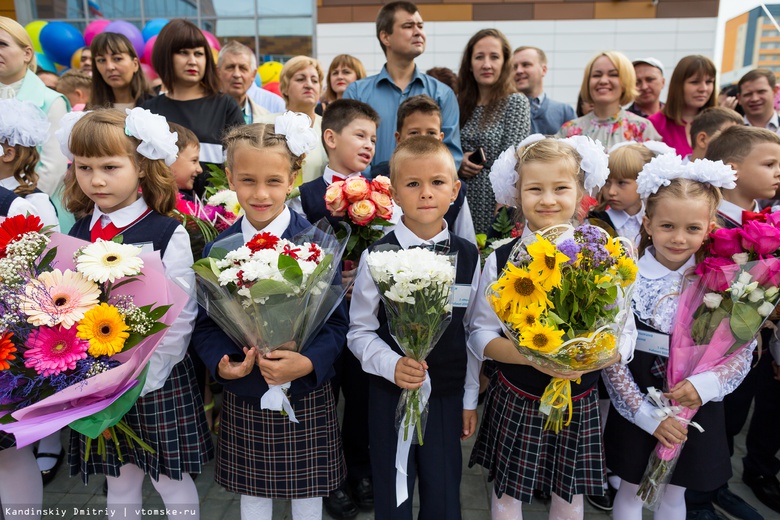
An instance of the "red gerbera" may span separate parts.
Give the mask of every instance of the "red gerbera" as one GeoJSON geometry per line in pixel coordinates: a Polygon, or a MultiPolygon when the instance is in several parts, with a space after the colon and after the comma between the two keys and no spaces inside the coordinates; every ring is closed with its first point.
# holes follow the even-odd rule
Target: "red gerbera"
{"type": "Polygon", "coordinates": [[[260,250],[273,249],[277,245],[279,238],[267,232],[256,234],[246,245],[253,253],[254,253],[260,250]]]}
{"type": "Polygon", "coordinates": [[[13,360],[17,358],[12,353],[18,351],[10,339],[14,334],[11,332],[5,332],[0,339],[0,370],[6,370],[10,368],[10,364],[6,360],[13,360]]]}
{"type": "Polygon", "coordinates": [[[19,215],[5,219],[0,225],[0,258],[6,257],[6,249],[9,244],[16,240],[22,235],[29,232],[37,232],[41,230],[43,225],[39,217],[30,215],[26,216],[19,215]]]}

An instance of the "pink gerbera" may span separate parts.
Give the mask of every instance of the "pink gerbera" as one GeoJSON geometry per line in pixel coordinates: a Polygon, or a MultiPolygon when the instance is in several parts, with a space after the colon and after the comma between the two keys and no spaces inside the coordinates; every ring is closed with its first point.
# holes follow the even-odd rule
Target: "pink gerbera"
{"type": "Polygon", "coordinates": [[[28,338],[28,349],[24,354],[26,368],[33,368],[42,376],[56,375],[65,370],[75,369],[77,361],[86,358],[89,345],[88,341],[80,339],[76,336],[77,327],[66,328],[59,326],[55,327],[41,327],[33,331],[28,338]]]}
{"type": "Polygon", "coordinates": [[[51,326],[61,324],[66,327],[70,327],[83,318],[85,312],[99,303],[100,290],[96,283],[89,280],[80,273],[69,270],[62,272],[57,268],[50,272],[44,272],[28,284],[22,297],[22,310],[28,317],[28,322],[36,326],[46,325],[51,326]]]}

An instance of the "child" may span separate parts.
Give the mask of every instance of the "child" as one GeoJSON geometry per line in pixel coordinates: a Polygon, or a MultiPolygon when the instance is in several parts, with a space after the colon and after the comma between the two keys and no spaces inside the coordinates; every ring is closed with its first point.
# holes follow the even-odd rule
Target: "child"
{"type": "MultiPolygon", "coordinates": [[[[300,353],[286,350],[277,350],[261,357],[253,346],[234,344],[201,309],[192,343],[216,381],[225,387],[215,473],[215,481],[230,491],[241,494],[241,514],[243,519],[271,520],[274,499],[292,499],[292,513],[295,520],[321,518],[322,497],[328,495],[344,481],[344,464],[335,405],[330,380],[333,375],[333,365],[343,346],[343,338],[347,330],[346,308],[342,305],[336,309],[311,342],[300,353]],[[271,384],[279,385],[291,381],[288,394],[300,424],[293,423],[278,410],[261,409],[261,397],[271,384]]],[[[245,243],[262,231],[283,238],[290,238],[311,226],[306,220],[286,207],[285,200],[291,191],[305,154],[292,139],[276,132],[272,124],[252,124],[233,129],[225,138],[227,151],[226,172],[231,189],[235,190],[245,215],[216,239],[241,233],[245,243]]],[[[298,116],[288,112],[277,119],[277,129],[284,123],[283,119],[298,116]]],[[[305,128],[296,129],[299,134],[311,132],[307,122],[305,128]]],[[[208,254],[210,243],[203,254],[208,254]]]]}
{"type": "MultiPolygon", "coordinates": [[[[499,520],[522,518],[522,502],[531,503],[535,489],[552,496],[550,518],[583,518],[583,494],[604,495],[604,470],[596,386],[599,371],[564,375],[540,367],[519,353],[511,341],[503,337],[500,322],[483,295],[504,267],[518,238],[493,252],[487,259],[474,302],[469,347],[478,358],[495,359],[497,369],[488,387],[483,420],[469,464],[479,464],[489,471],[489,479],[493,480],[492,519],[499,520]],[[543,429],[545,416],[539,412],[539,400],[552,376],[575,380],[582,375],[581,383],[572,382],[573,420],[558,434],[543,429]]],[[[606,178],[606,158],[600,148],[589,139],[578,144],[578,137],[565,140],[545,138],[538,134],[520,143],[515,153],[516,165],[505,173],[501,165],[494,165],[493,173],[500,176],[518,174],[516,197],[519,208],[526,219],[523,235],[555,225],[571,223],[578,209],[587,184],[599,189],[606,178]]],[[[635,332],[633,322],[628,320],[618,346],[623,363],[630,358],[635,332]]]]}
{"type": "MultiPolygon", "coordinates": [[[[672,387],[666,396],[683,406],[698,409],[694,420],[704,428],[704,433],[686,427],[674,417],[658,418],[646,395],[648,387],[666,389],[666,356],[655,354],[638,345],[633,360],[627,365],[609,367],[604,371],[606,384],[614,405],[610,412],[605,434],[606,463],[622,480],[614,504],[614,518],[642,519],[642,500],[637,497],[638,487],[645,472],[648,460],[659,441],[668,448],[686,441],[665,494],[655,515],[656,519],[682,519],[686,517],[685,488],[706,491],[716,489],[730,478],[731,469],[725,432],[723,398],[737,387],[749,370],[752,348],[744,350],[723,367],[689,377],[672,387]]],[[[651,340],[641,343],[668,348],[683,276],[704,254],[709,233],[713,230],[720,194],[718,189],[735,178],[729,166],[719,168],[708,161],[696,161],[688,168],[678,157],[676,165],[666,161],[660,169],[652,160],[639,175],[646,207],[639,249],[638,275],[632,305],[638,328],[651,340]]]]}
{"type": "Polygon", "coordinates": [[[700,112],[691,123],[690,134],[693,151],[689,157],[691,161],[704,158],[706,154],[709,141],[726,128],[736,125],[744,126],[744,122],[741,116],[735,111],[731,109],[723,107],[710,107],[700,112]]]}
{"type": "MultiPolygon", "coordinates": [[[[349,347],[370,375],[369,402],[369,432],[376,518],[412,519],[411,497],[396,508],[396,457],[397,435],[395,412],[402,390],[419,388],[430,375],[432,389],[423,446],[411,446],[408,467],[408,496],[412,497],[415,481],[419,475],[420,518],[460,519],[461,441],[471,437],[475,431],[479,364],[466,347],[468,316],[465,301],[455,305],[451,322],[425,362],[419,363],[404,355],[389,331],[378,293],[367,266],[365,254],[359,265],[350,311],[350,329],[347,338],[349,347]]],[[[457,254],[456,288],[475,289],[479,274],[479,256],[474,244],[450,232],[443,217],[456,197],[460,186],[454,161],[446,145],[433,137],[414,137],[400,143],[390,161],[391,191],[396,205],[404,210],[403,217],[392,231],[371,247],[390,244],[406,248],[444,243],[449,252],[457,254]]]]}
{"type": "MultiPolygon", "coordinates": [[[[194,286],[193,262],[188,234],[176,219],[166,216],[175,207],[176,191],[168,166],[176,157],[175,139],[163,118],[136,107],[125,114],[115,109],[102,109],[86,113],[73,127],[68,140],[67,131],[63,136],[64,145],[73,156],[72,174],[66,177],[65,204],[71,213],[85,216],[76,222],[69,235],[93,242],[99,238],[110,240],[119,235],[124,243],[142,246],[145,251],[159,251],[168,279],[182,277],[190,287],[194,286]]],[[[156,451],[152,453],[128,445],[121,436],[117,439],[124,462],[120,461],[113,442],[106,442],[106,456],[97,455],[95,442],[87,454],[85,436],[72,432],[69,459],[72,476],[80,473],[85,484],[90,474],[105,474],[107,478],[107,502],[109,509],[124,510],[130,519],[142,503],[142,487],[144,475],[148,474],[167,507],[182,514],[182,509],[197,509],[198,494],[190,474],[201,472],[205,463],[213,457],[213,448],[187,348],[197,310],[195,300],[191,299],[171,326],[150,360],[148,374],[140,397],[123,419],[156,451]]]]}
{"type": "Polygon", "coordinates": [[[65,96],[70,103],[73,111],[83,111],[90,98],[92,89],[92,79],[91,75],[85,72],[71,69],[63,73],[57,84],[57,91],[65,96]]]}
{"type": "Polygon", "coordinates": [[[195,180],[202,171],[199,161],[200,145],[198,139],[192,131],[176,123],[169,123],[169,127],[171,131],[177,134],[177,138],[176,145],[178,149],[178,155],[176,160],[170,167],[172,173],[178,189],[185,197],[185,199],[192,201],[192,192],[195,180]]]}

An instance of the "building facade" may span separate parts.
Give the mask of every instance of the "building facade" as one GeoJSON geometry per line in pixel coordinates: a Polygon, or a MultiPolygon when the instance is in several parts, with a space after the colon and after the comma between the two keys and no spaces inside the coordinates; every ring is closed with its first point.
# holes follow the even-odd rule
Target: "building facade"
{"type": "MultiPolygon", "coordinates": [[[[743,74],[756,67],[769,68],[780,78],[780,32],[773,21],[760,6],[727,21],[725,25],[723,57],[721,66],[722,70],[721,84],[736,83],[743,74]]],[[[780,19],[780,5],[775,4],[766,6],[774,18],[780,19]]]]}

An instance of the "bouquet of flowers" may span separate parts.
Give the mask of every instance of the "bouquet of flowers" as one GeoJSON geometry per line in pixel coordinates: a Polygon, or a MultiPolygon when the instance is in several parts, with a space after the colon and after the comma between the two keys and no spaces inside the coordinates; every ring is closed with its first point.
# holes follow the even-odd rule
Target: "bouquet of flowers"
{"type": "MultiPolygon", "coordinates": [[[[596,226],[583,225],[575,229],[565,224],[551,227],[527,237],[516,245],[502,274],[487,290],[487,297],[505,332],[521,353],[540,366],[562,373],[596,370],[613,363],[618,349],[618,340],[630,312],[626,307],[637,271],[633,243],[621,237],[613,238],[596,226]]],[[[558,432],[564,424],[564,412],[568,411],[567,426],[572,418],[570,379],[553,378],[541,397],[540,410],[549,416],[544,427],[558,432]]]]}
{"type": "MultiPolygon", "coordinates": [[[[780,244],[780,214],[774,214],[764,218],[765,222],[755,220],[746,222],[742,228],[720,229],[711,234],[710,256],[698,265],[695,274],[685,277],[671,336],[667,373],[667,383],[670,389],[689,376],[712,370],[729,362],[744,350],[748,349],[769,315],[774,311],[780,291],[780,260],[777,255],[780,244]]],[[[684,444],[669,449],[659,443],[650,459],[638,493],[648,507],[653,508],[659,504],[684,444]]],[[[697,410],[671,405],[672,416],[685,423],[690,423],[697,410]]]]}
{"type": "Polygon", "coordinates": [[[0,429],[15,435],[19,447],[25,446],[67,425],[92,439],[97,438],[100,452],[107,439],[116,438],[117,431],[150,450],[121,420],[137,399],[143,386],[147,362],[163,337],[162,333],[181,311],[187,297],[165,277],[159,254],[140,255],[140,248],[115,242],[99,241],[91,244],[62,234],[50,234],[44,231],[38,218],[18,216],[0,223],[0,331],[0,429]]]}
{"type": "Polygon", "coordinates": [[[382,227],[392,225],[388,222],[392,218],[394,205],[390,193],[390,179],[384,176],[378,176],[370,181],[361,176],[355,176],[345,180],[332,183],[327,189],[325,196],[325,203],[332,216],[339,217],[347,216],[347,221],[351,228],[351,236],[347,243],[344,258],[356,263],[365,249],[383,236],[382,227]]]}
{"type": "Polygon", "coordinates": [[[231,194],[234,199],[236,194],[227,190],[225,194],[221,192],[213,197],[220,204],[214,205],[208,203],[204,204],[197,196],[194,201],[187,201],[181,193],[177,193],[177,202],[173,217],[180,221],[190,236],[194,258],[200,258],[205,244],[212,241],[223,231],[235,222],[237,215],[226,209],[227,204],[233,207],[230,200],[231,194]]]}
{"type": "MultiPolygon", "coordinates": [[[[340,302],[344,292],[336,275],[349,233],[344,239],[337,239],[325,220],[290,239],[282,239],[268,233],[257,234],[245,245],[241,234],[231,235],[215,242],[207,257],[196,261],[194,268],[197,280],[197,299],[215,322],[236,344],[256,347],[264,354],[279,348],[301,350],[317,332],[340,302]]],[[[285,394],[290,384],[272,386],[262,398],[261,404],[279,402],[292,421],[298,422],[285,394]]]]}

